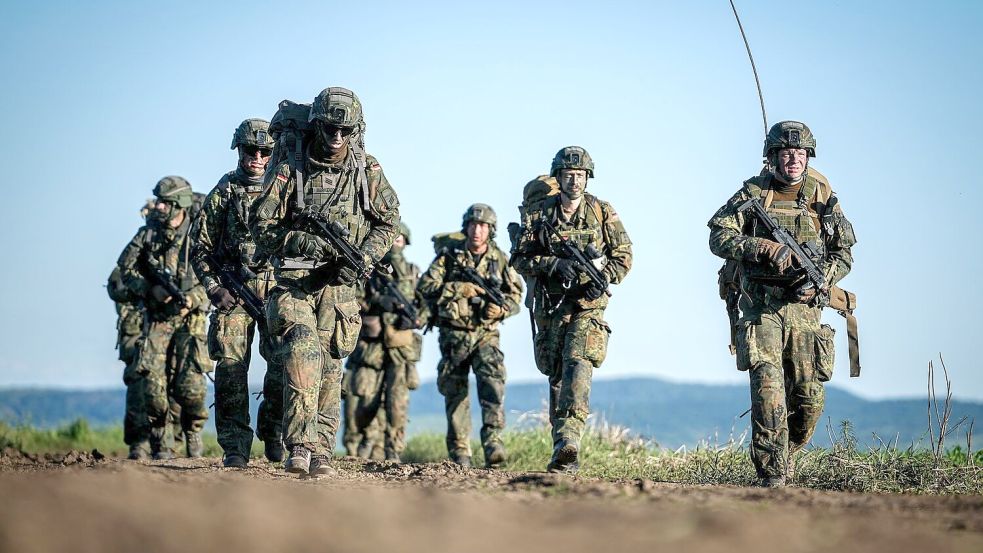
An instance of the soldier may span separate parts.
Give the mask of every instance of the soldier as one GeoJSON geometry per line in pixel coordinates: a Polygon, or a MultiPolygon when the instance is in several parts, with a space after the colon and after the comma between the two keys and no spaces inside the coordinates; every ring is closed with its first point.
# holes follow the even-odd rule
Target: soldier
{"type": "MultiPolygon", "coordinates": [[[[192,264],[216,310],[212,312],[208,338],[210,357],[216,362],[215,379],[215,419],[218,441],[224,452],[223,466],[241,468],[247,466],[253,439],[249,411],[248,372],[252,343],[258,325],[229,286],[246,285],[261,301],[275,285],[272,268],[268,261],[254,262],[256,246],[248,228],[251,205],[262,191],[263,177],[272,154],[273,141],[269,133],[269,123],[261,119],[246,119],[235,130],[231,147],[238,150],[239,161],[236,169],[223,176],[207,197],[193,231],[195,243],[192,253],[192,264]]],[[[265,455],[271,462],[283,461],[281,437],[283,389],[282,368],[276,357],[271,355],[272,345],[263,319],[259,325],[261,355],[268,362],[263,387],[263,400],[259,408],[256,436],[264,442],[265,455]]]]}
{"type": "Polygon", "coordinates": [[[361,101],[350,90],[334,87],[323,90],[315,99],[308,118],[313,127],[313,141],[302,150],[305,158],[292,168],[290,161],[280,164],[271,171],[269,186],[256,203],[252,227],[261,257],[271,257],[278,286],[269,294],[266,307],[269,330],[277,342],[285,376],[283,439],[290,452],[285,467],[291,473],[318,475],[330,474],[329,460],[335,445],[340,415],[341,359],[353,351],[361,325],[357,285],[368,276],[357,271],[326,238],[326,229],[311,222],[321,215],[348,234],[344,238],[354,249],[366,267],[371,268],[384,257],[398,231],[398,199],[377,160],[364,152],[364,124],[361,101]]]}
{"type": "Polygon", "coordinates": [[[445,408],[448,424],[446,442],[450,460],[464,466],[471,466],[471,449],[470,442],[471,422],[468,393],[468,371],[474,370],[482,413],[481,439],[487,467],[494,468],[506,463],[506,454],[501,434],[505,424],[504,405],[506,371],[503,354],[499,346],[498,326],[504,319],[517,313],[523,287],[519,275],[509,267],[508,257],[494,242],[497,220],[494,210],[488,205],[479,203],[470,206],[464,214],[462,224],[463,239],[449,242],[438,254],[419,282],[418,289],[432,310],[431,320],[440,328],[439,343],[441,358],[437,368],[437,388],[445,398],[445,408]],[[482,288],[469,278],[469,274],[485,281],[488,289],[482,288]],[[498,296],[501,303],[493,301],[492,295],[498,296]]]}
{"type": "Polygon", "coordinates": [[[375,273],[365,285],[362,303],[362,325],[358,344],[348,360],[350,380],[348,401],[355,404],[353,412],[356,431],[362,437],[356,453],[361,457],[370,459],[377,444],[377,426],[383,429],[384,446],[383,451],[385,460],[398,462],[405,447],[405,431],[410,389],[415,389],[419,379],[414,377],[422,346],[422,336],[415,331],[426,316],[421,314],[422,299],[415,294],[419,275],[419,268],[405,259],[402,249],[410,243],[410,233],[406,224],[400,223],[400,233],[382,262],[392,268],[392,276],[375,273]],[[394,284],[402,298],[386,289],[388,283],[394,284]],[[402,304],[403,298],[411,304],[402,304]]]}
{"type": "Polygon", "coordinates": [[[128,458],[132,460],[146,460],[150,455],[149,430],[143,405],[143,390],[142,381],[135,372],[138,347],[142,332],[144,314],[142,306],[123,284],[120,269],[115,267],[108,280],[107,289],[110,297],[115,303],[118,316],[117,325],[117,348],[119,352],[119,359],[125,363],[123,381],[126,387],[124,426],[124,441],[129,447],[128,458]]]}
{"type": "Polygon", "coordinates": [[[710,219],[710,249],[715,255],[738,263],[741,317],[736,331],[737,369],[749,372],[752,408],[752,442],[750,454],[763,487],[782,487],[792,472],[791,457],[809,441],[823,409],[824,395],[823,383],[831,377],[833,357],[833,329],[820,321],[827,291],[803,284],[797,260],[788,247],[777,243],[755,216],[738,208],[751,198],[760,198],[767,213],[800,244],[814,243],[818,251],[817,263],[831,286],[848,274],[853,263],[850,249],[856,241],[852,227],[828,185],[808,171],[808,159],[815,156],[816,141],[808,127],[797,121],[783,121],[773,126],[766,137],[763,154],[773,168],[768,173],[747,179],[739,191],[710,219]]]}
{"type": "Polygon", "coordinates": [[[190,265],[191,236],[191,209],[194,199],[190,184],[181,177],[169,176],[161,179],[153,190],[157,201],[149,223],[140,229],[124,250],[118,261],[123,283],[132,295],[141,299],[146,309],[144,326],[145,334],[137,355],[135,372],[143,378],[145,407],[149,422],[150,450],[155,459],[171,458],[171,436],[167,429],[169,395],[182,407],[180,417],[188,457],[201,457],[203,450],[201,431],[208,416],[205,400],[206,388],[204,372],[212,370],[207,358],[205,331],[205,312],[208,308],[207,296],[190,265]]]}
{"type": "Polygon", "coordinates": [[[526,208],[513,250],[512,264],[529,282],[535,323],[534,346],[537,367],[549,380],[553,453],[547,468],[550,472],[576,473],[579,469],[580,444],[589,412],[589,399],[593,369],[600,367],[606,356],[610,328],[603,316],[608,303],[607,285],[620,283],[630,270],[633,258],[630,239],[617,213],[611,205],[586,192],[587,180],[594,177],[594,163],[586,150],[576,145],[559,150],[552,161],[550,176],[558,180],[558,190],[526,208]],[[599,279],[592,280],[586,267],[561,246],[564,242],[583,253],[599,279]],[[549,231],[549,224],[558,232],[549,231]]]}

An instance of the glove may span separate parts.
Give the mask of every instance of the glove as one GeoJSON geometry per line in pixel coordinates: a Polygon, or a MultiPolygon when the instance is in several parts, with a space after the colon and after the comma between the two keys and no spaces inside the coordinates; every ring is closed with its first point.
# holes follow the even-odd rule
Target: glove
{"type": "Polygon", "coordinates": [[[418,321],[409,320],[408,318],[404,317],[400,317],[397,321],[395,326],[397,330],[407,330],[419,328],[420,326],[418,321]]]}
{"type": "Polygon", "coordinates": [[[576,268],[576,264],[573,260],[562,258],[556,260],[552,267],[551,274],[558,274],[564,281],[574,281],[577,279],[578,275],[576,268]]]}
{"type": "Polygon", "coordinates": [[[778,273],[783,273],[792,266],[793,257],[791,249],[774,241],[766,239],[761,239],[757,249],[757,259],[767,262],[770,267],[778,273]]]}
{"type": "Polygon", "coordinates": [[[485,305],[483,314],[484,318],[492,321],[500,319],[504,317],[505,311],[503,308],[494,303],[489,302],[485,305]]]}
{"type": "Polygon", "coordinates": [[[584,297],[589,301],[594,301],[601,297],[604,293],[607,287],[603,287],[593,282],[592,282],[584,289],[584,297]]]}
{"type": "Polygon", "coordinates": [[[360,276],[354,269],[346,265],[340,268],[338,272],[338,283],[347,286],[354,286],[360,276]]]}
{"type": "Polygon", "coordinates": [[[793,298],[796,303],[802,303],[807,304],[813,301],[817,294],[817,289],[810,283],[797,288],[793,293],[793,298]]]}
{"type": "Polygon", "coordinates": [[[333,248],[323,239],[313,234],[301,231],[291,231],[287,233],[284,250],[287,255],[296,255],[316,260],[321,260],[330,256],[333,252],[333,248]]]}
{"type": "Polygon", "coordinates": [[[171,296],[163,286],[159,285],[153,285],[150,290],[151,295],[157,302],[162,303],[166,303],[171,300],[171,296]]]}
{"type": "Polygon", "coordinates": [[[217,286],[208,293],[208,298],[214,306],[221,310],[230,310],[236,303],[236,299],[225,287],[217,286]]]}
{"type": "Polygon", "coordinates": [[[475,284],[470,282],[460,282],[458,285],[458,292],[461,297],[468,299],[483,295],[483,290],[475,284]]]}
{"type": "Polygon", "coordinates": [[[383,311],[388,312],[392,312],[396,311],[397,303],[397,299],[387,295],[379,297],[378,304],[383,311]]]}

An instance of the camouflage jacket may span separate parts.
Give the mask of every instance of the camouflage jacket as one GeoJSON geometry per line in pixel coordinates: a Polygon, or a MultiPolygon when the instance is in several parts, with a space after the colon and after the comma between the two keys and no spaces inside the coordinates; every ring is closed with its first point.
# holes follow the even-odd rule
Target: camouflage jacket
{"type": "MultiPolygon", "coordinates": [[[[366,186],[360,187],[357,182],[357,171],[352,161],[353,157],[350,152],[345,160],[336,165],[322,164],[308,158],[304,189],[301,193],[305,207],[327,214],[328,220],[340,222],[349,232],[348,241],[361,251],[369,263],[378,263],[389,250],[398,231],[399,216],[398,197],[386,178],[378,161],[373,156],[366,156],[366,186]]],[[[272,261],[279,282],[302,278],[310,274],[311,270],[326,264],[322,261],[291,257],[284,250],[287,233],[292,230],[302,230],[316,234],[315,229],[300,226],[301,211],[298,204],[296,178],[287,163],[282,163],[270,173],[268,187],[253,204],[254,212],[250,226],[256,239],[258,256],[272,261]]],[[[331,280],[332,269],[335,273],[339,267],[329,267],[327,281],[331,280]]]]}
{"type": "Polygon", "coordinates": [[[152,320],[163,320],[177,316],[182,306],[173,300],[165,303],[158,302],[151,293],[151,288],[160,282],[158,277],[165,269],[169,271],[175,284],[184,292],[191,301],[193,310],[206,311],[209,305],[206,293],[191,266],[190,253],[192,240],[190,234],[191,218],[189,213],[180,226],[173,230],[153,221],[140,228],[120,256],[117,264],[121,272],[122,282],[131,293],[142,302],[152,320]]]}
{"type": "Polygon", "coordinates": [[[742,282],[746,284],[756,283],[782,287],[789,285],[796,277],[794,270],[779,275],[758,259],[757,251],[762,239],[772,239],[767,230],[751,212],[738,212],[738,207],[752,197],[761,198],[767,212],[800,243],[814,242],[821,252],[821,258],[815,260],[831,285],[836,283],[849,273],[853,262],[850,248],[857,242],[852,226],[845,216],[838,202],[833,202],[829,199],[835,197],[828,185],[809,173],[796,192],[782,193],[774,176],[767,174],[750,178],[714,215],[708,223],[711,230],[709,244],[711,251],[719,257],[740,262],[742,282]]]}
{"type": "Polygon", "coordinates": [[[437,326],[470,330],[495,327],[501,319],[490,320],[484,317],[484,309],[488,300],[480,296],[469,298],[467,282],[462,272],[462,267],[474,268],[481,277],[501,291],[506,301],[504,318],[517,314],[523,289],[521,278],[509,265],[509,257],[490,239],[487,251],[478,257],[470,253],[463,242],[458,242],[439,253],[419,281],[418,290],[427,303],[437,326]]]}
{"type": "Polygon", "coordinates": [[[631,241],[619,216],[611,205],[589,194],[585,194],[577,209],[569,221],[561,221],[560,216],[560,195],[550,196],[540,205],[526,211],[513,250],[512,265],[527,279],[539,306],[555,305],[562,296],[569,294],[580,309],[605,308],[609,299],[605,294],[592,302],[583,297],[583,289],[590,280],[584,274],[571,289],[565,289],[559,277],[550,273],[557,259],[555,250],[560,238],[550,235],[538,222],[548,220],[555,226],[561,235],[573,241],[582,250],[590,244],[605,256],[606,263],[601,271],[612,284],[620,283],[630,271],[633,260],[631,241]]]}
{"type": "MultiPolygon", "coordinates": [[[[400,329],[396,327],[401,318],[396,310],[392,309],[391,301],[381,280],[386,277],[375,274],[360,287],[361,296],[359,301],[362,314],[362,337],[371,339],[380,336],[380,332],[390,335],[396,333],[412,333],[412,329],[400,329]]],[[[383,263],[388,263],[394,271],[389,276],[395,283],[397,289],[411,303],[411,307],[416,309],[418,314],[418,322],[425,322],[430,315],[422,297],[417,291],[417,286],[420,276],[419,268],[405,259],[402,254],[384,256],[383,263]]]]}
{"type": "Polygon", "coordinates": [[[191,259],[193,268],[207,291],[220,284],[217,275],[220,267],[213,265],[207,258],[209,254],[214,255],[221,264],[235,267],[246,266],[256,272],[272,269],[268,263],[254,263],[256,246],[248,227],[252,204],[262,191],[262,184],[249,185],[240,169],[225,174],[207,196],[192,230],[194,242],[191,259]]]}

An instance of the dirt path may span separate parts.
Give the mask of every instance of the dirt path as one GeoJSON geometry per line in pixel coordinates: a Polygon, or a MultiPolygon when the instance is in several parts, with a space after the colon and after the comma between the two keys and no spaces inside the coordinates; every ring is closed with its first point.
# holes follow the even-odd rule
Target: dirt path
{"type": "Polygon", "coordinates": [[[531,473],[514,473],[459,468],[451,464],[397,465],[340,460],[336,477],[301,481],[264,462],[243,470],[222,470],[217,459],[138,463],[80,455],[53,460],[0,456],[0,552],[64,551],[69,552],[206,551],[238,553],[248,551],[442,552],[584,551],[601,552],[672,550],[687,553],[743,551],[983,551],[983,496],[920,496],[853,494],[790,488],[779,490],[679,485],[637,481],[613,482],[531,473]]]}

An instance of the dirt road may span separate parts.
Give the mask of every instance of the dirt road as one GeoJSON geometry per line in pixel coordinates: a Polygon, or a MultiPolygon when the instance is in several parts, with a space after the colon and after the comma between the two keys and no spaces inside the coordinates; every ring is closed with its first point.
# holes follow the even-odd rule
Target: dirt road
{"type": "Polygon", "coordinates": [[[778,490],[726,487],[686,486],[645,481],[610,482],[533,473],[514,473],[459,468],[451,464],[397,465],[339,460],[337,476],[312,480],[300,480],[264,462],[243,470],[222,470],[217,459],[138,463],[81,454],[53,460],[0,456],[0,553],[63,552],[209,551],[217,553],[331,551],[360,552],[571,552],[674,551],[688,553],[754,551],[921,551],[926,552],[983,551],[983,496],[919,496],[852,494],[792,488],[778,490]]]}

